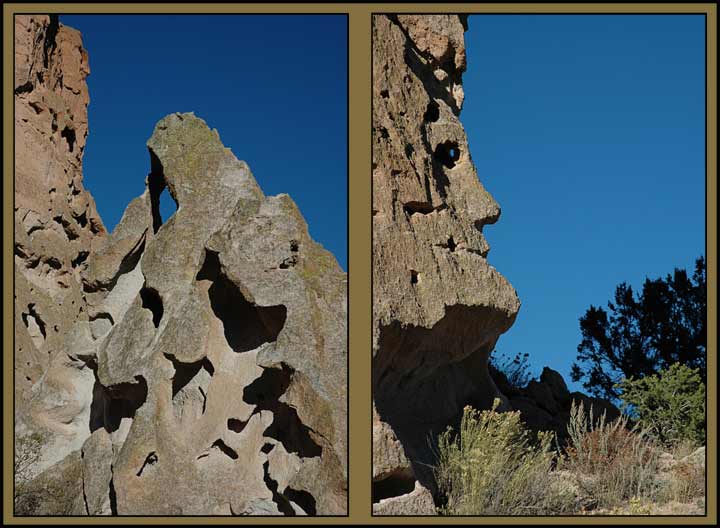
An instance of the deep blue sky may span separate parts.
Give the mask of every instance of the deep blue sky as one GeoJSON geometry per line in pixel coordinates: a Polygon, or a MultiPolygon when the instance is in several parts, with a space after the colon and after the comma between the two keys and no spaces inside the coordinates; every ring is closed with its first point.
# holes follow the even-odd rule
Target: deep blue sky
{"type": "MultiPolygon", "coordinates": [[[[346,17],[341,15],[238,15],[62,15],[61,22],[81,31],[90,62],[89,136],[84,159],[84,180],[108,229],[115,227],[129,201],[143,191],[145,177],[149,171],[149,157],[145,144],[158,120],[170,113],[192,111],[218,131],[223,142],[238,158],[246,161],[266,195],[288,193],[295,200],[308,223],[311,235],[335,255],[342,267],[347,270],[347,42],[346,17]]],[[[164,218],[172,211],[165,207],[164,218]]]]}
{"type": "Polygon", "coordinates": [[[569,371],[581,338],[578,321],[590,304],[606,306],[618,284],[625,281],[637,289],[647,277],[664,276],[676,267],[693,269],[695,258],[705,254],[705,102],[704,98],[705,26],[704,16],[629,16],[471,15],[466,40],[469,68],[464,75],[465,105],[461,115],[481,181],[502,207],[500,222],[484,229],[491,247],[488,260],[513,283],[523,303],[515,325],[498,341],[497,351],[512,357],[516,352],[528,352],[535,375],[547,364],[562,373],[571,387],[581,389],[579,384],[570,384],[569,371]]]}

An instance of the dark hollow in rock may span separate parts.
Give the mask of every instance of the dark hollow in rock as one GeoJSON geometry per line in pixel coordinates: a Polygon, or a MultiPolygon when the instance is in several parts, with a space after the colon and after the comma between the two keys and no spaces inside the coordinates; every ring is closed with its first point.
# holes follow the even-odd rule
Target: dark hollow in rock
{"type": "Polygon", "coordinates": [[[65,139],[67,143],[70,152],[73,152],[74,148],[74,145],[76,141],[76,135],[75,130],[66,126],[61,133],[61,137],[65,139]]]}
{"type": "Polygon", "coordinates": [[[372,482],[372,502],[377,503],[384,499],[404,495],[413,491],[415,487],[416,480],[411,470],[397,470],[384,478],[372,482]]]}
{"type": "Polygon", "coordinates": [[[435,209],[430,202],[411,201],[404,204],[403,208],[408,215],[419,214],[424,214],[424,215],[432,213],[435,209]]]}
{"type": "Polygon", "coordinates": [[[218,254],[212,251],[206,250],[205,260],[201,269],[196,276],[197,280],[209,280],[213,282],[208,291],[212,309],[216,317],[220,319],[223,324],[225,338],[232,349],[239,353],[253,350],[266,343],[275,342],[285,323],[287,310],[284,305],[265,307],[258,306],[253,303],[248,302],[237,285],[226,277],[221,268],[218,254]]]}
{"type": "Polygon", "coordinates": [[[96,378],[93,390],[93,398],[90,411],[90,429],[91,433],[103,426],[109,434],[117,430],[123,418],[134,418],[135,412],[146,402],[148,389],[146,380],[141,376],[135,376],[136,383],[124,383],[105,388],[96,378]]]}
{"type": "Polygon", "coordinates": [[[154,451],[150,453],[149,453],[144,462],[142,466],[136,475],[140,477],[145,469],[145,467],[149,465],[153,465],[158,462],[158,457],[155,451],[154,451]]]}
{"type": "Polygon", "coordinates": [[[212,445],[213,448],[216,448],[233,460],[237,460],[239,457],[238,453],[233,449],[226,445],[221,439],[217,439],[212,445]]]}
{"type": "Polygon", "coordinates": [[[159,294],[155,289],[145,286],[140,291],[140,295],[142,303],[142,307],[152,312],[152,317],[153,325],[157,328],[162,318],[164,310],[163,307],[162,300],[159,294]]]}
{"type": "Polygon", "coordinates": [[[295,512],[288,499],[277,491],[278,483],[269,476],[269,462],[266,461],[263,465],[264,474],[263,479],[267,487],[272,493],[272,498],[281,513],[286,516],[296,516],[295,512]]]}
{"type": "Polygon", "coordinates": [[[435,150],[434,157],[446,167],[450,169],[454,167],[460,156],[460,151],[457,143],[452,141],[445,141],[445,142],[438,144],[435,150]]]}
{"type": "Polygon", "coordinates": [[[172,380],[172,394],[174,398],[197,374],[202,367],[212,376],[214,373],[214,367],[207,357],[198,361],[190,363],[179,362],[175,357],[165,353],[166,358],[171,361],[175,370],[175,374],[172,380]]]}
{"type": "Polygon", "coordinates": [[[440,115],[439,111],[439,107],[438,103],[434,100],[430,100],[430,102],[428,103],[426,111],[424,115],[424,120],[427,122],[434,122],[438,121],[440,115]]]}
{"type": "Polygon", "coordinates": [[[240,433],[244,429],[248,422],[244,421],[234,418],[229,418],[227,421],[227,425],[228,429],[236,433],[240,433]]]}
{"type": "Polygon", "coordinates": [[[311,516],[315,516],[317,514],[315,498],[308,492],[304,490],[297,490],[287,487],[283,493],[288,499],[298,505],[306,513],[311,516]]]}
{"type": "Polygon", "coordinates": [[[255,412],[266,410],[273,412],[273,421],[264,432],[264,436],[273,438],[281,443],[287,452],[294,453],[301,457],[311,457],[320,456],[323,448],[315,442],[310,435],[310,429],[302,423],[295,409],[279,400],[289,386],[292,379],[293,370],[283,363],[280,368],[265,368],[262,375],[245,388],[243,392],[243,401],[256,406],[255,412]]]}

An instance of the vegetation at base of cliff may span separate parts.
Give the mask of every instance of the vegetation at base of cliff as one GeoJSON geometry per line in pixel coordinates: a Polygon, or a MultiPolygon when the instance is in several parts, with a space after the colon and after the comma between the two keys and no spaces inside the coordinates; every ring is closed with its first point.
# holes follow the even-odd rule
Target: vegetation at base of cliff
{"type": "Polygon", "coordinates": [[[499,412],[497,399],[492,409],[479,412],[469,407],[465,408],[459,431],[448,430],[439,437],[438,461],[435,471],[439,492],[446,505],[439,512],[446,515],[520,515],[619,514],[624,515],[703,514],[705,506],[705,452],[686,442],[676,445],[669,451],[638,425],[630,426],[627,415],[611,422],[573,402],[566,446],[552,448],[553,433],[541,432],[535,439],[523,425],[518,412],[499,412]]]}
{"type": "Polygon", "coordinates": [[[657,440],[668,447],[673,447],[685,441],[700,445],[704,444],[706,435],[706,411],[705,407],[706,393],[699,371],[680,364],[675,364],[657,374],[638,379],[625,379],[618,386],[623,402],[622,408],[657,440]]]}
{"type": "Polygon", "coordinates": [[[686,270],[676,268],[672,275],[653,280],[646,278],[640,294],[635,294],[631,286],[623,283],[616,287],[614,302],[608,302],[608,311],[592,305],[580,319],[582,340],[578,347],[577,361],[572,366],[571,377],[574,382],[582,381],[585,389],[592,395],[614,400],[619,396],[617,385],[622,379],[637,379],[652,375],[676,363],[699,369],[700,377],[704,381],[706,377],[707,303],[706,260],[701,256],[696,261],[691,278],[686,270]]]}
{"type": "Polygon", "coordinates": [[[455,434],[449,429],[439,437],[439,463],[436,469],[437,481],[448,503],[440,512],[449,515],[548,515],[572,512],[574,499],[571,493],[550,478],[554,454],[552,447],[553,433],[540,433],[535,443],[529,433],[522,425],[519,412],[497,412],[499,400],[495,399],[493,409],[480,412],[469,407],[464,408],[459,434],[455,434]]]}

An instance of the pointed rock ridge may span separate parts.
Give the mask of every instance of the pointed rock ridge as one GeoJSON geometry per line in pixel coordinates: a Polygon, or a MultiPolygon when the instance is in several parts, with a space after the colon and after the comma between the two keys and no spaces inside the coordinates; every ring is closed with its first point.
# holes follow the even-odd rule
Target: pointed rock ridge
{"type": "Polygon", "coordinates": [[[160,121],[148,143],[152,165],[144,195],[152,210],[149,216],[143,208],[147,237],[139,263],[142,284],[128,308],[97,348],[97,379],[105,412],[101,423],[107,434],[116,437],[125,419],[130,423],[111,463],[118,513],[149,514],[202,514],[256,511],[254,504],[276,503],[278,513],[296,514],[292,502],[305,513],[338,514],[346,510],[346,277],[331,254],[310,239],[305,222],[289,196],[265,197],[245,163],[237,160],[205,122],[189,113],[169,115],[160,121]],[[179,207],[168,220],[158,222],[158,195],[166,187],[179,207]]]}
{"type": "MultiPolygon", "coordinates": [[[[311,239],[304,218],[288,195],[265,197],[247,166],[224,147],[217,132],[191,113],[168,115],[158,123],[148,143],[150,166],[144,193],[131,202],[111,235],[99,229],[82,249],[85,253],[68,289],[77,297],[60,297],[43,282],[27,280],[27,295],[16,309],[23,332],[16,331],[16,343],[36,354],[41,340],[56,339],[56,353],[38,367],[38,376],[16,408],[22,435],[41,434],[40,457],[32,460],[20,486],[15,505],[28,514],[147,514],[178,515],[249,514],[322,515],[346,513],[347,497],[347,298],[347,278],[332,255],[311,239]],[[166,187],[178,207],[170,219],[160,217],[160,195],[166,187]],[[55,312],[68,311],[67,301],[78,310],[59,331],[53,329],[55,312]],[[44,489],[60,490],[59,482],[73,483],[49,497],[44,489]]],[[[62,246],[46,247],[45,260],[38,260],[36,247],[26,242],[16,247],[16,289],[27,273],[17,271],[18,259],[27,259],[29,269],[47,269],[42,281],[59,280],[63,269],[62,246]]],[[[54,33],[51,19],[22,21],[32,43],[54,33]]],[[[33,215],[26,214],[19,219],[30,227],[32,241],[41,232],[33,215]]],[[[47,137],[36,140],[53,157],[60,144],[47,137]]],[[[16,91],[16,104],[38,89],[32,84],[16,91]]],[[[42,172],[28,171],[27,177],[43,190],[42,172]]],[[[86,208],[87,230],[101,222],[86,208]]],[[[23,56],[44,59],[44,53],[34,48],[23,56]]],[[[21,71],[32,80],[38,63],[21,71]]],[[[48,44],[48,57],[65,47],[48,44]]]]}
{"type": "Polygon", "coordinates": [[[373,19],[373,393],[373,487],[375,512],[435,513],[427,496],[436,489],[429,466],[433,464],[432,444],[440,431],[457,423],[466,404],[485,409],[500,394],[488,372],[488,357],[500,335],[512,326],[520,306],[515,290],[487,261],[489,247],[483,235],[483,227],[498,220],[501,209],[479,181],[459,115],[463,101],[462,76],[466,63],[464,43],[465,17],[453,15],[376,15],[373,19]]]}

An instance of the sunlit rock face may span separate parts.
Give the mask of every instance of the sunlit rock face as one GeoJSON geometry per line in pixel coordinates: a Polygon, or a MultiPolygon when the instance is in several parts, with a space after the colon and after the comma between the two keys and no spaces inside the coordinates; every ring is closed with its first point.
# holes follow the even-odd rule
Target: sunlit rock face
{"type": "Polygon", "coordinates": [[[489,248],[482,229],[500,218],[500,208],[478,179],[459,114],[463,104],[462,73],[467,65],[464,44],[465,18],[453,15],[376,15],[373,20],[373,381],[373,511],[390,514],[434,513],[432,495],[436,490],[430,466],[433,462],[432,446],[437,434],[458,420],[465,405],[488,408],[495,397],[502,397],[488,373],[488,357],[500,335],[511,327],[521,304],[510,283],[487,262],[489,248]]]}
{"type": "MultiPolygon", "coordinates": [[[[114,232],[106,234],[86,192],[87,240],[82,264],[68,274],[78,314],[57,330],[56,354],[37,366],[37,379],[30,379],[17,406],[20,436],[40,435],[42,451],[16,495],[16,507],[27,513],[111,515],[293,515],[344,514],[347,510],[347,298],[347,278],[333,256],[310,238],[306,223],[289,195],[264,196],[248,166],[223,145],[217,132],[191,113],[175,113],[158,122],[148,144],[150,169],[144,193],[130,203],[114,232]],[[160,216],[160,194],[167,189],[178,208],[168,219],[160,216]]],[[[51,312],[35,311],[16,322],[16,346],[35,346],[47,331],[51,312]]],[[[31,42],[61,36],[64,28],[52,36],[46,18],[27,18],[17,23],[16,34],[31,42]]],[[[22,176],[48,195],[46,173],[30,166],[22,176]]],[[[44,253],[62,262],[69,243],[63,239],[44,253]]],[[[51,156],[64,144],[48,137],[36,139],[51,156]]],[[[43,61],[43,53],[32,51],[15,60],[43,61]]],[[[16,99],[29,96],[35,90],[16,92],[16,99]]],[[[52,299],[50,286],[35,285],[52,299]]],[[[16,278],[19,257],[16,242],[16,278]]],[[[88,94],[83,81],[80,93],[88,94]]]]}

